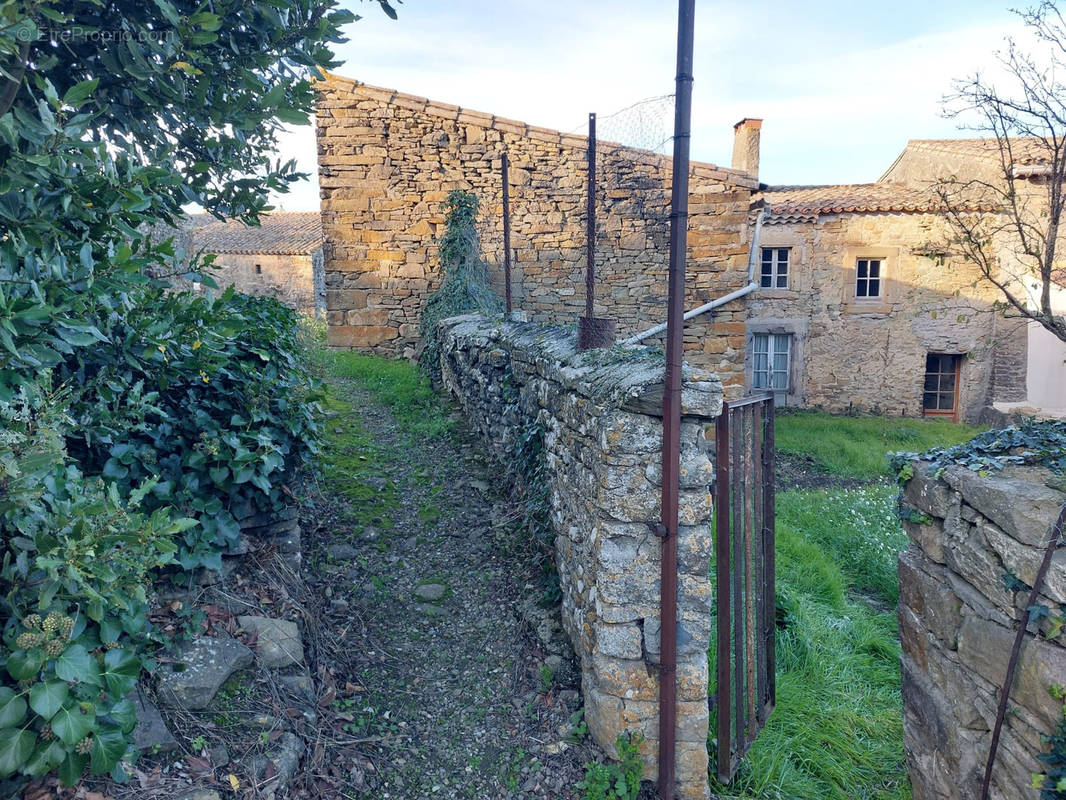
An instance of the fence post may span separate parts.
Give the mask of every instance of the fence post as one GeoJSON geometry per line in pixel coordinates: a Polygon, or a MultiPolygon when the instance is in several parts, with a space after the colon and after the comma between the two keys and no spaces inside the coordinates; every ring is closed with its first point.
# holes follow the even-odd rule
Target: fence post
{"type": "Polygon", "coordinates": [[[510,221],[509,196],[509,158],[506,150],[502,153],[501,165],[504,239],[504,268],[506,313],[510,316],[512,309],[511,268],[510,221]]]}

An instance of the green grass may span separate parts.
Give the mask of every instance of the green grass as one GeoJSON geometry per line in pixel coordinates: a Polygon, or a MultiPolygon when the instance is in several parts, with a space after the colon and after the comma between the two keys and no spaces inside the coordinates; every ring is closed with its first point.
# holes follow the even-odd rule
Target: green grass
{"type": "Polygon", "coordinates": [[[395,455],[377,444],[362,425],[353,406],[334,392],[329,393],[325,402],[325,409],[335,415],[326,421],[326,437],[321,457],[323,476],[327,484],[350,501],[343,510],[357,534],[369,525],[385,531],[392,527],[391,514],[398,501],[395,484],[389,478],[390,467],[394,461],[395,455]]]}
{"type": "MultiPolygon", "coordinates": [[[[712,792],[724,797],[763,800],[905,800],[911,796],[904,763],[899,663],[900,648],[895,613],[899,593],[895,561],[908,542],[896,513],[896,487],[888,482],[887,453],[899,450],[922,450],[970,439],[979,429],[942,422],[894,418],[838,417],[812,412],[779,414],[775,423],[778,451],[809,457],[829,474],[869,482],[857,488],[806,489],[778,492],[776,505],[778,628],[777,641],[777,706],[728,787],[712,781],[712,792]]],[[[715,655],[713,645],[709,655],[713,676],[715,655]]]]}
{"type": "MultiPolygon", "coordinates": [[[[743,762],[732,784],[724,787],[712,779],[712,792],[727,797],[770,799],[903,800],[909,797],[903,754],[898,637],[894,612],[880,612],[848,598],[853,579],[823,548],[788,507],[794,499],[798,508],[819,492],[782,492],[786,507],[777,524],[778,616],[784,626],[777,634],[777,706],[743,762]]],[[[838,499],[821,502],[822,509],[841,504],[838,499]]],[[[879,558],[882,564],[895,559],[886,555],[879,558]]],[[[715,652],[709,654],[713,675],[715,652]]],[[[883,493],[888,487],[878,486],[873,489],[883,493]]]]}
{"type": "Polygon", "coordinates": [[[933,447],[953,445],[970,439],[984,428],[936,420],[866,416],[838,416],[809,410],[777,414],[775,442],[778,452],[809,457],[827,472],[837,476],[870,480],[890,474],[887,457],[890,453],[900,451],[924,451],[933,447]]]}
{"type": "Polygon", "coordinates": [[[858,488],[819,490],[798,490],[779,493],[777,500],[777,528],[780,534],[783,527],[800,537],[815,549],[819,561],[828,560],[838,567],[848,586],[877,597],[894,606],[898,600],[897,556],[907,546],[907,538],[898,519],[896,501],[898,490],[895,485],[880,483],[858,488]]]}
{"type": "Polygon", "coordinates": [[[419,371],[417,366],[405,360],[393,360],[347,351],[336,352],[329,370],[333,376],[353,379],[373,394],[377,401],[388,408],[409,434],[423,438],[446,438],[455,431],[456,421],[449,407],[435,391],[430,383],[419,371]]]}

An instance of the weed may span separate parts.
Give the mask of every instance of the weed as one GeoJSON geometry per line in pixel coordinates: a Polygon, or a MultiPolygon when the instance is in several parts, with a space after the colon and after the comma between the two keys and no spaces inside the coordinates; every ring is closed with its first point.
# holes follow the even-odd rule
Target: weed
{"type": "Polygon", "coordinates": [[[601,763],[595,762],[588,764],[585,777],[576,787],[583,791],[582,800],[636,800],[639,791],[643,765],[638,748],[644,738],[638,733],[631,736],[619,734],[616,743],[619,758],[618,762],[601,763]]]}
{"type": "MultiPolygon", "coordinates": [[[[334,377],[351,378],[372,394],[376,400],[389,409],[400,425],[411,437],[419,439],[448,439],[456,431],[456,420],[450,408],[433,389],[429,381],[409,361],[393,360],[351,352],[339,352],[336,357],[331,373],[334,377]]],[[[431,481],[433,476],[426,476],[431,481]]]]}
{"type": "Polygon", "coordinates": [[[540,687],[543,694],[549,692],[553,685],[554,677],[552,668],[547,664],[542,664],[540,668],[540,687]]]}
{"type": "Polygon", "coordinates": [[[570,716],[569,723],[571,727],[565,738],[569,743],[579,743],[587,737],[588,733],[588,728],[587,723],[584,719],[584,708],[580,708],[570,716]]]}

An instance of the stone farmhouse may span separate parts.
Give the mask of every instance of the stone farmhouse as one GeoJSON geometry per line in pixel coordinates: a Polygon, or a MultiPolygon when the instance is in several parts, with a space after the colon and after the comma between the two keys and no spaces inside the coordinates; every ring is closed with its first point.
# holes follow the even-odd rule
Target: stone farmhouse
{"type": "MultiPolygon", "coordinates": [[[[292,308],[307,313],[323,313],[325,306],[322,251],[323,241],[320,213],[315,212],[273,212],[261,215],[261,226],[249,226],[239,221],[220,221],[209,214],[194,214],[184,220],[179,230],[166,229],[159,232],[159,238],[174,236],[176,250],[189,256],[199,253],[215,255],[213,277],[221,289],[231,285],[245,294],[273,297],[292,308]]],[[[203,287],[194,283],[187,287],[199,291],[203,287]]]]}
{"type": "MultiPolygon", "coordinates": [[[[785,404],[975,421],[986,415],[1028,408],[1053,412],[1066,406],[1066,348],[1036,325],[1004,316],[995,305],[999,295],[972,266],[942,245],[949,237],[929,183],[945,174],[993,175],[992,151],[983,140],[913,141],[880,180],[872,184],[808,187],[770,187],[758,182],[761,120],[745,119],[735,126],[732,166],[692,163],[686,309],[741,291],[741,296],[687,322],[684,357],[694,366],[719,373],[729,398],[771,387],[785,404]]],[[[441,202],[452,188],[473,191],[480,199],[482,249],[494,281],[503,273],[501,153],[510,155],[514,305],[536,321],[571,323],[584,312],[586,139],[329,75],[320,87],[317,120],[328,332],[330,344],[410,357],[417,346],[419,311],[440,280],[435,241],[443,221],[441,202]]],[[[600,142],[599,151],[596,315],[616,318],[620,340],[664,322],[671,159],[652,153],[600,142]]]]}
{"type": "Polygon", "coordinates": [[[782,388],[787,403],[821,406],[835,411],[870,410],[972,421],[1020,409],[1053,412],[1066,408],[1066,348],[1037,324],[1006,316],[994,304],[1001,298],[996,288],[981,279],[977,268],[949,250],[950,231],[938,212],[939,201],[929,186],[940,178],[996,180],[1000,153],[993,140],[912,141],[877,183],[870,184],[806,187],[765,187],[756,198],[768,212],[760,243],[759,289],[749,298],[747,386],[782,388]]]}
{"type": "Polygon", "coordinates": [[[196,248],[215,255],[215,279],[221,288],[232,284],[238,291],[257,296],[270,296],[299,311],[314,313],[325,308],[322,252],[323,240],[320,215],[314,212],[272,212],[262,215],[260,227],[249,226],[237,221],[216,221],[194,227],[193,241],[196,248]]]}

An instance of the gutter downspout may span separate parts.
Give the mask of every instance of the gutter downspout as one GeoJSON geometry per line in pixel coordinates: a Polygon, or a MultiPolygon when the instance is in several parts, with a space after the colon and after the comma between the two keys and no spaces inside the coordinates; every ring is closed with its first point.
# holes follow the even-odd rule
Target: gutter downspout
{"type": "Polygon", "coordinates": [[[665,381],[663,399],[663,413],[661,521],[656,532],[661,536],[658,786],[660,800],[675,800],[676,718],[676,693],[679,496],[681,403],[684,313],[684,292],[687,245],[689,176],[695,0],[679,0],[678,9],[676,92],[672,180],[665,381]]]}
{"type": "MultiPolygon", "coordinates": [[[[748,285],[693,309],[685,313],[683,318],[687,321],[750,293],[756,289],[758,285],[754,278],[754,274],[760,240],[762,224],[771,211],[767,205],[757,218],[749,255],[748,272],[748,285]]],[[[635,345],[647,338],[654,336],[666,330],[667,324],[661,323],[640,333],[621,341],[621,345],[635,345]]]]}

